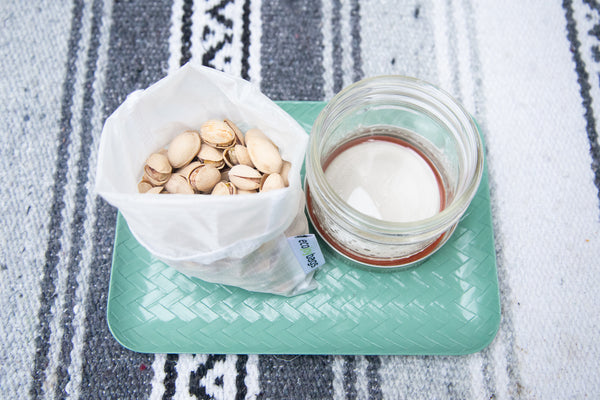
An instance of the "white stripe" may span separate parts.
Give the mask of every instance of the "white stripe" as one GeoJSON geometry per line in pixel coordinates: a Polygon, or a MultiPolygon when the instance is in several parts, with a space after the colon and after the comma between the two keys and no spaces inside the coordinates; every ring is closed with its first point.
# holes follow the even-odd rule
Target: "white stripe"
{"type": "Polygon", "coordinates": [[[344,369],[345,361],[343,356],[337,355],[333,358],[332,366],[333,380],[332,384],[334,393],[333,394],[333,400],[342,400],[346,398],[344,383],[344,369]]]}
{"type": "Polygon", "coordinates": [[[152,369],[154,374],[151,383],[151,388],[152,388],[149,399],[152,400],[162,400],[165,390],[164,381],[166,374],[164,370],[166,359],[166,354],[159,353],[161,354],[155,354],[154,360],[152,364],[152,369]]]}
{"type": "Polygon", "coordinates": [[[355,386],[358,399],[365,399],[369,398],[368,385],[367,369],[369,364],[365,356],[356,356],[356,381],[355,386]]]}
{"type": "Polygon", "coordinates": [[[450,67],[449,44],[448,42],[449,38],[446,19],[447,11],[447,1],[436,1],[432,3],[432,22],[434,35],[435,45],[434,47],[437,64],[438,78],[434,83],[436,83],[443,89],[450,92],[452,87],[451,78],[452,71],[450,67]]]}
{"type": "MultiPolygon", "coordinates": [[[[600,225],[598,221],[598,190],[594,185],[580,88],[565,29],[565,11],[559,4],[542,8],[528,2],[510,3],[488,2],[484,5],[474,1],[482,71],[484,79],[482,89],[488,111],[486,121],[489,172],[494,184],[494,221],[497,227],[496,237],[506,264],[502,266],[503,280],[510,288],[509,309],[513,332],[500,332],[495,343],[509,348],[494,349],[498,390],[504,390],[507,383],[504,366],[518,363],[519,383],[530,398],[550,398],[583,397],[590,382],[596,382],[600,344],[597,339],[599,301],[597,296],[589,296],[597,291],[600,272],[596,266],[600,257],[600,225]]],[[[511,382],[511,391],[517,390],[517,382],[511,382]]]]}
{"type": "Polygon", "coordinates": [[[260,87],[261,81],[261,48],[262,30],[261,11],[262,1],[260,0],[250,2],[250,22],[249,26],[250,34],[249,59],[249,74],[250,80],[255,86],[260,87]]]}
{"type": "Polygon", "coordinates": [[[350,17],[351,11],[350,1],[342,1],[341,4],[340,16],[341,34],[342,63],[341,67],[343,72],[343,80],[342,89],[352,83],[353,77],[352,39],[351,21],[350,17]]]}
{"type": "Polygon", "coordinates": [[[182,54],[181,53],[181,43],[182,35],[181,31],[183,12],[183,0],[173,0],[171,16],[171,23],[169,41],[169,50],[168,73],[172,73],[179,68],[182,54]]]}
{"type": "Polygon", "coordinates": [[[332,29],[332,7],[331,0],[322,0],[321,4],[323,45],[323,67],[324,97],[326,101],[330,100],[334,95],[333,62],[333,48],[332,44],[333,40],[332,29]]]}
{"type": "Polygon", "coordinates": [[[462,104],[469,112],[474,113],[475,109],[474,96],[475,91],[474,86],[475,80],[472,74],[471,64],[472,64],[470,49],[470,38],[467,31],[466,20],[462,2],[453,2],[454,8],[454,23],[456,30],[458,67],[459,85],[461,90],[462,98],[462,104]]]}
{"type": "Polygon", "coordinates": [[[81,252],[81,268],[76,278],[77,286],[75,296],[72,325],[73,329],[72,348],[70,355],[71,363],[68,369],[70,380],[67,384],[66,389],[67,394],[75,399],[79,398],[81,386],[83,360],[82,355],[85,333],[86,301],[89,287],[88,283],[92,260],[94,227],[96,223],[95,218],[96,206],[94,190],[98,143],[101,133],[104,117],[103,113],[104,105],[102,96],[104,91],[108,53],[110,30],[112,19],[112,0],[105,0],[103,7],[102,23],[100,33],[98,53],[98,58],[96,64],[95,79],[93,85],[93,103],[91,122],[92,143],[90,145],[89,166],[86,187],[87,192],[85,201],[86,205],[85,212],[86,218],[83,228],[83,238],[81,252]]]}
{"type": "Polygon", "coordinates": [[[248,359],[246,365],[246,373],[245,384],[247,389],[246,400],[255,399],[260,393],[259,369],[258,365],[259,359],[257,355],[248,355],[248,359]]]}
{"type": "Polygon", "coordinates": [[[233,25],[230,31],[233,35],[231,44],[226,44],[222,52],[223,56],[223,70],[233,75],[237,76],[241,76],[242,53],[243,45],[241,40],[243,31],[243,6],[244,0],[238,0],[230,4],[225,9],[225,15],[233,21],[233,25]],[[225,63],[224,57],[229,56],[231,59],[229,63],[225,63]]]}
{"type": "Polygon", "coordinates": [[[75,194],[77,189],[77,164],[79,160],[77,156],[81,147],[81,117],[83,108],[84,86],[85,82],[87,57],[91,32],[91,24],[92,12],[90,3],[85,3],[82,12],[82,19],[81,36],[78,46],[78,50],[76,58],[76,70],[70,123],[72,128],[68,152],[65,191],[63,199],[65,205],[62,212],[61,230],[62,234],[60,238],[61,252],[65,257],[60,257],[56,266],[57,276],[55,283],[55,290],[56,296],[51,309],[52,317],[50,324],[50,331],[48,356],[49,360],[43,385],[44,398],[49,399],[54,398],[54,391],[57,385],[57,372],[64,330],[63,323],[63,312],[68,275],[68,266],[71,261],[71,240],[72,232],[71,227],[76,206],[75,194]]]}
{"type": "Polygon", "coordinates": [[[486,394],[485,387],[484,389],[483,363],[481,353],[477,353],[469,356],[467,360],[470,374],[471,375],[470,384],[471,382],[470,391],[471,397],[477,399],[483,399],[486,394]]]}
{"type": "MultiPolygon", "coordinates": [[[[192,21],[191,32],[191,47],[190,51],[191,55],[191,60],[199,64],[202,64],[202,57],[206,49],[203,37],[205,26],[208,26],[208,18],[205,14],[206,10],[209,6],[205,0],[195,0],[193,3],[193,12],[191,20],[192,21]]],[[[212,36],[209,32],[208,37],[212,36]]]]}

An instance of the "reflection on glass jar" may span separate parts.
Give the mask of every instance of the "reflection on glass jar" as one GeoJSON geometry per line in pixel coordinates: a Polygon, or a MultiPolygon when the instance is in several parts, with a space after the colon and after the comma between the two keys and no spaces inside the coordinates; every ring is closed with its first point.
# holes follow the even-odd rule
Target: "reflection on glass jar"
{"type": "Polygon", "coordinates": [[[380,76],[357,82],[337,94],[320,114],[312,128],[306,159],[306,193],[309,216],[317,232],[331,247],[344,256],[361,264],[388,269],[408,266],[428,257],[446,242],[474,196],[482,176],[483,166],[483,148],[476,124],[462,106],[446,93],[423,81],[400,76],[380,76]]]}

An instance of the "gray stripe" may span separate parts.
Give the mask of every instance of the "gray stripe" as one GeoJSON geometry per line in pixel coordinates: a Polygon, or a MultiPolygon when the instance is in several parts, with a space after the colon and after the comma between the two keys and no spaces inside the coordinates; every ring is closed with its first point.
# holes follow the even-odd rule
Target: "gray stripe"
{"type": "Polygon", "coordinates": [[[333,83],[333,92],[338,93],[343,87],[343,75],[342,60],[343,54],[341,34],[341,4],[340,0],[332,0],[332,16],[331,20],[332,36],[332,49],[333,83]]]}
{"type": "MultiPolygon", "coordinates": [[[[139,368],[143,365],[148,366],[152,364],[154,356],[150,354],[141,354],[132,352],[124,348],[111,337],[106,321],[106,306],[115,228],[116,210],[101,199],[97,197],[93,237],[92,262],[89,280],[89,291],[86,301],[86,335],[82,352],[83,364],[81,390],[81,398],[89,399],[98,398],[147,398],[151,390],[151,369],[139,368]]],[[[106,81],[106,88],[103,94],[104,115],[108,116],[133,90],[146,87],[167,74],[169,53],[168,43],[170,19],[165,17],[171,14],[172,5],[170,0],[155,1],[150,5],[142,0],[135,0],[127,2],[115,2],[112,14],[113,20],[111,28],[106,81]]]]}
{"type": "MultiPolygon", "coordinates": [[[[515,393],[518,393],[521,383],[516,347],[514,339],[514,326],[512,316],[513,312],[510,301],[505,300],[513,297],[506,270],[506,264],[497,224],[494,222],[494,233],[496,240],[497,270],[498,270],[499,288],[501,296],[501,315],[500,336],[506,340],[507,344],[506,353],[509,382],[515,393]]],[[[479,51],[474,13],[473,5],[471,0],[463,0],[464,9],[467,20],[467,29],[470,45],[471,72],[474,83],[473,96],[476,116],[483,132],[487,132],[486,126],[487,112],[485,107],[486,101],[483,88],[483,76],[479,51]]],[[[484,386],[486,390],[486,396],[492,396],[496,391],[496,386],[494,368],[494,362],[491,351],[488,347],[482,352],[483,360],[483,368],[484,386]]],[[[490,198],[492,210],[497,208],[494,192],[496,187],[494,177],[488,176],[491,194],[490,198]]]]}
{"type": "Polygon", "coordinates": [[[368,383],[368,393],[369,399],[375,400],[379,400],[383,398],[383,394],[380,382],[379,370],[381,367],[382,361],[380,357],[376,356],[365,356],[368,363],[366,372],[368,383]]]}
{"type": "Polygon", "coordinates": [[[60,238],[62,236],[61,225],[63,219],[62,214],[64,207],[64,196],[66,184],[67,162],[69,157],[68,148],[71,140],[70,136],[72,132],[71,119],[76,68],[77,51],[81,35],[83,4],[82,0],[77,0],[74,5],[68,48],[66,75],[63,84],[63,96],[61,106],[61,113],[60,130],[58,138],[56,163],[52,193],[52,206],[50,212],[50,220],[48,225],[49,233],[45,256],[44,274],[40,284],[40,308],[38,313],[39,331],[35,341],[36,352],[32,372],[32,383],[30,389],[31,397],[38,398],[43,395],[42,388],[46,375],[51,330],[49,324],[52,314],[52,307],[56,294],[55,282],[57,275],[56,267],[58,263],[61,249],[60,238]]]}
{"type": "Polygon", "coordinates": [[[357,399],[356,381],[357,377],[356,370],[356,356],[344,356],[343,383],[344,390],[346,395],[346,399],[351,400],[357,399]]]}
{"type": "Polygon", "coordinates": [[[91,41],[86,62],[86,73],[84,86],[83,111],[81,117],[81,145],[78,156],[74,215],[71,224],[71,245],[69,259],[69,263],[67,267],[67,281],[64,305],[63,304],[61,325],[64,329],[59,357],[55,394],[55,398],[63,398],[67,396],[65,388],[70,379],[68,371],[71,361],[72,340],[74,331],[72,325],[76,292],[78,287],[77,274],[80,268],[84,226],[87,216],[85,212],[86,207],[87,187],[89,165],[90,147],[93,142],[91,122],[94,102],[93,97],[93,84],[95,77],[97,57],[100,40],[100,30],[102,21],[103,1],[95,0],[92,7],[91,41]]]}
{"type": "Polygon", "coordinates": [[[351,20],[352,49],[353,69],[353,81],[355,82],[360,80],[364,78],[364,73],[362,67],[361,45],[360,24],[360,8],[358,0],[352,0],[350,20],[351,20]]]}
{"type": "Polygon", "coordinates": [[[322,100],[324,96],[323,85],[323,67],[321,21],[321,4],[319,0],[300,0],[292,2],[283,0],[276,0],[262,2],[261,12],[263,25],[262,29],[261,52],[261,89],[266,95],[275,100],[322,100]]]}
{"type": "Polygon", "coordinates": [[[333,356],[259,356],[259,361],[261,396],[265,399],[301,399],[306,400],[313,399],[318,400],[332,398],[333,394],[333,372],[331,367],[333,360],[333,356]]]}

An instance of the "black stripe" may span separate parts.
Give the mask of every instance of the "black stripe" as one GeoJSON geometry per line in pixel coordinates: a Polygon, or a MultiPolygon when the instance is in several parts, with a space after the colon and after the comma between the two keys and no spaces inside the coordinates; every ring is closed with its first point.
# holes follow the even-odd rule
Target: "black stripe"
{"type": "Polygon", "coordinates": [[[61,103],[61,110],[60,129],[57,142],[57,152],[52,193],[52,203],[48,228],[48,240],[46,244],[45,260],[42,279],[40,283],[40,308],[38,312],[38,332],[34,342],[36,349],[32,372],[32,383],[30,389],[30,393],[33,398],[43,397],[42,389],[46,374],[51,330],[49,325],[52,315],[52,306],[56,297],[56,288],[57,266],[61,249],[60,238],[62,236],[61,225],[63,219],[62,214],[64,207],[64,197],[66,182],[67,164],[69,156],[68,149],[71,139],[72,128],[71,124],[73,99],[78,45],[81,38],[81,33],[83,9],[83,0],[76,0],[73,4],[70,36],[69,37],[65,79],[62,87],[63,95],[61,103]]]}
{"type": "Polygon", "coordinates": [[[318,356],[314,355],[298,356],[264,356],[259,356],[261,397],[265,399],[325,399],[333,397],[333,372],[331,367],[333,360],[333,356],[318,356]]]}
{"type": "Polygon", "coordinates": [[[261,9],[263,29],[261,48],[261,90],[273,100],[320,100],[324,99],[323,82],[323,41],[321,29],[321,0],[301,0],[295,1],[275,0],[273,1],[263,1],[261,9]]]}
{"type": "Polygon", "coordinates": [[[344,365],[343,372],[344,384],[345,398],[349,400],[353,400],[357,399],[357,392],[355,383],[357,378],[356,369],[356,356],[344,356],[344,365]]]}
{"type": "Polygon", "coordinates": [[[242,50],[241,71],[240,76],[246,80],[250,80],[249,72],[250,68],[249,61],[251,35],[250,28],[250,4],[251,0],[244,1],[242,19],[242,34],[241,38],[242,46],[242,50]]]}
{"type": "Polygon", "coordinates": [[[242,400],[246,398],[247,392],[247,387],[245,383],[245,379],[247,375],[246,364],[247,366],[248,356],[246,355],[238,355],[236,363],[236,400],[242,400]]]}
{"type": "Polygon", "coordinates": [[[332,0],[332,16],[331,20],[332,34],[332,53],[333,75],[333,90],[334,94],[339,92],[343,87],[343,73],[342,62],[343,54],[341,28],[341,0],[332,0]]]}
{"type": "Polygon", "coordinates": [[[176,391],[176,380],[178,375],[176,367],[178,360],[178,354],[168,354],[164,366],[165,377],[163,382],[165,389],[162,399],[167,400],[172,399],[176,391]]]}
{"type": "Polygon", "coordinates": [[[100,32],[102,21],[103,1],[95,0],[92,7],[92,16],[91,39],[86,62],[86,74],[84,87],[83,112],[80,117],[81,123],[81,145],[78,156],[74,215],[71,224],[71,246],[67,271],[67,283],[61,323],[63,334],[57,369],[57,382],[55,393],[55,398],[65,398],[67,394],[65,388],[70,378],[68,371],[71,361],[72,340],[74,331],[72,324],[77,286],[77,274],[80,268],[84,226],[87,217],[85,212],[86,206],[87,187],[90,155],[93,141],[91,120],[94,106],[93,91],[100,38],[100,32]]]}
{"type": "Polygon", "coordinates": [[[379,370],[381,366],[381,358],[378,356],[365,356],[368,363],[366,372],[368,383],[368,395],[370,400],[378,400],[383,398],[383,396],[380,384],[379,370]]]}
{"type": "MultiPolygon", "coordinates": [[[[106,307],[115,231],[116,210],[99,197],[95,201],[96,212],[94,223],[92,259],[88,281],[89,289],[84,303],[86,313],[84,345],[81,356],[83,364],[81,383],[81,399],[106,398],[130,398],[134,395],[139,398],[148,398],[151,391],[152,369],[141,367],[153,364],[154,354],[135,353],[122,347],[111,335],[106,319],[106,307]]],[[[113,4],[107,65],[98,66],[106,71],[106,86],[102,94],[104,106],[102,118],[109,115],[134,90],[144,88],[166,75],[168,68],[169,50],[168,43],[172,5],[171,0],[154,0],[151,5],[142,0],[133,0],[125,2],[120,1],[113,4]]]]}
{"type": "Polygon", "coordinates": [[[362,59],[360,45],[361,47],[360,24],[360,9],[359,0],[352,0],[351,12],[350,16],[351,26],[352,46],[353,72],[353,81],[355,82],[360,80],[364,78],[364,73],[362,69],[362,59]]]}
{"type": "MultiPolygon", "coordinates": [[[[600,146],[598,143],[598,136],[592,103],[590,79],[581,55],[581,44],[578,38],[578,33],[575,19],[573,13],[573,7],[572,0],[563,0],[563,7],[565,12],[567,23],[567,37],[571,45],[571,50],[575,64],[575,68],[578,78],[577,80],[580,86],[580,94],[582,98],[582,103],[585,111],[584,115],[586,122],[586,130],[590,146],[590,152],[592,159],[592,163],[591,167],[594,174],[594,182],[598,190],[598,197],[600,200],[600,146]]],[[[598,4],[593,4],[592,7],[598,7],[598,4]]]]}
{"type": "Polygon", "coordinates": [[[199,399],[204,399],[208,400],[213,398],[206,392],[206,386],[201,385],[200,381],[206,377],[208,371],[213,369],[216,362],[223,361],[227,360],[225,355],[208,355],[206,362],[199,365],[196,371],[192,371],[190,374],[189,393],[195,396],[199,399]]]}
{"type": "Polygon", "coordinates": [[[583,2],[589,6],[589,7],[598,11],[600,11],[600,4],[598,1],[594,0],[583,0],[583,2]]]}
{"type": "Polygon", "coordinates": [[[182,42],[181,49],[181,53],[180,64],[181,66],[187,63],[191,58],[191,47],[192,27],[193,5],[193,0],[184,0],[183,7],[183,11],[181,31],[182,35],[181,42],[182,42]]]}

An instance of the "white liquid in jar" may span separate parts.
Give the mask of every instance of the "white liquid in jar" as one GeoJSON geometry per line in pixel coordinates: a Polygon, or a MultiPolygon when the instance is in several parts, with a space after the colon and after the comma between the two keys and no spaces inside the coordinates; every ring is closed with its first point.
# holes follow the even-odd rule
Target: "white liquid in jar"
{"type": "Polygon", "coordinates": [[[409,147],[387,140],[370,139],[366,141],[360,139],[355,145],[351,145],[335,156],[327,166],[325,172],[326,178],[337,194],[352,207],[361,212],[377,219],[395,222],[411,222],[431,217],[440,211],[441,204],[440,195],[440,184],[431,166],[419,153],[409,147]]]}

